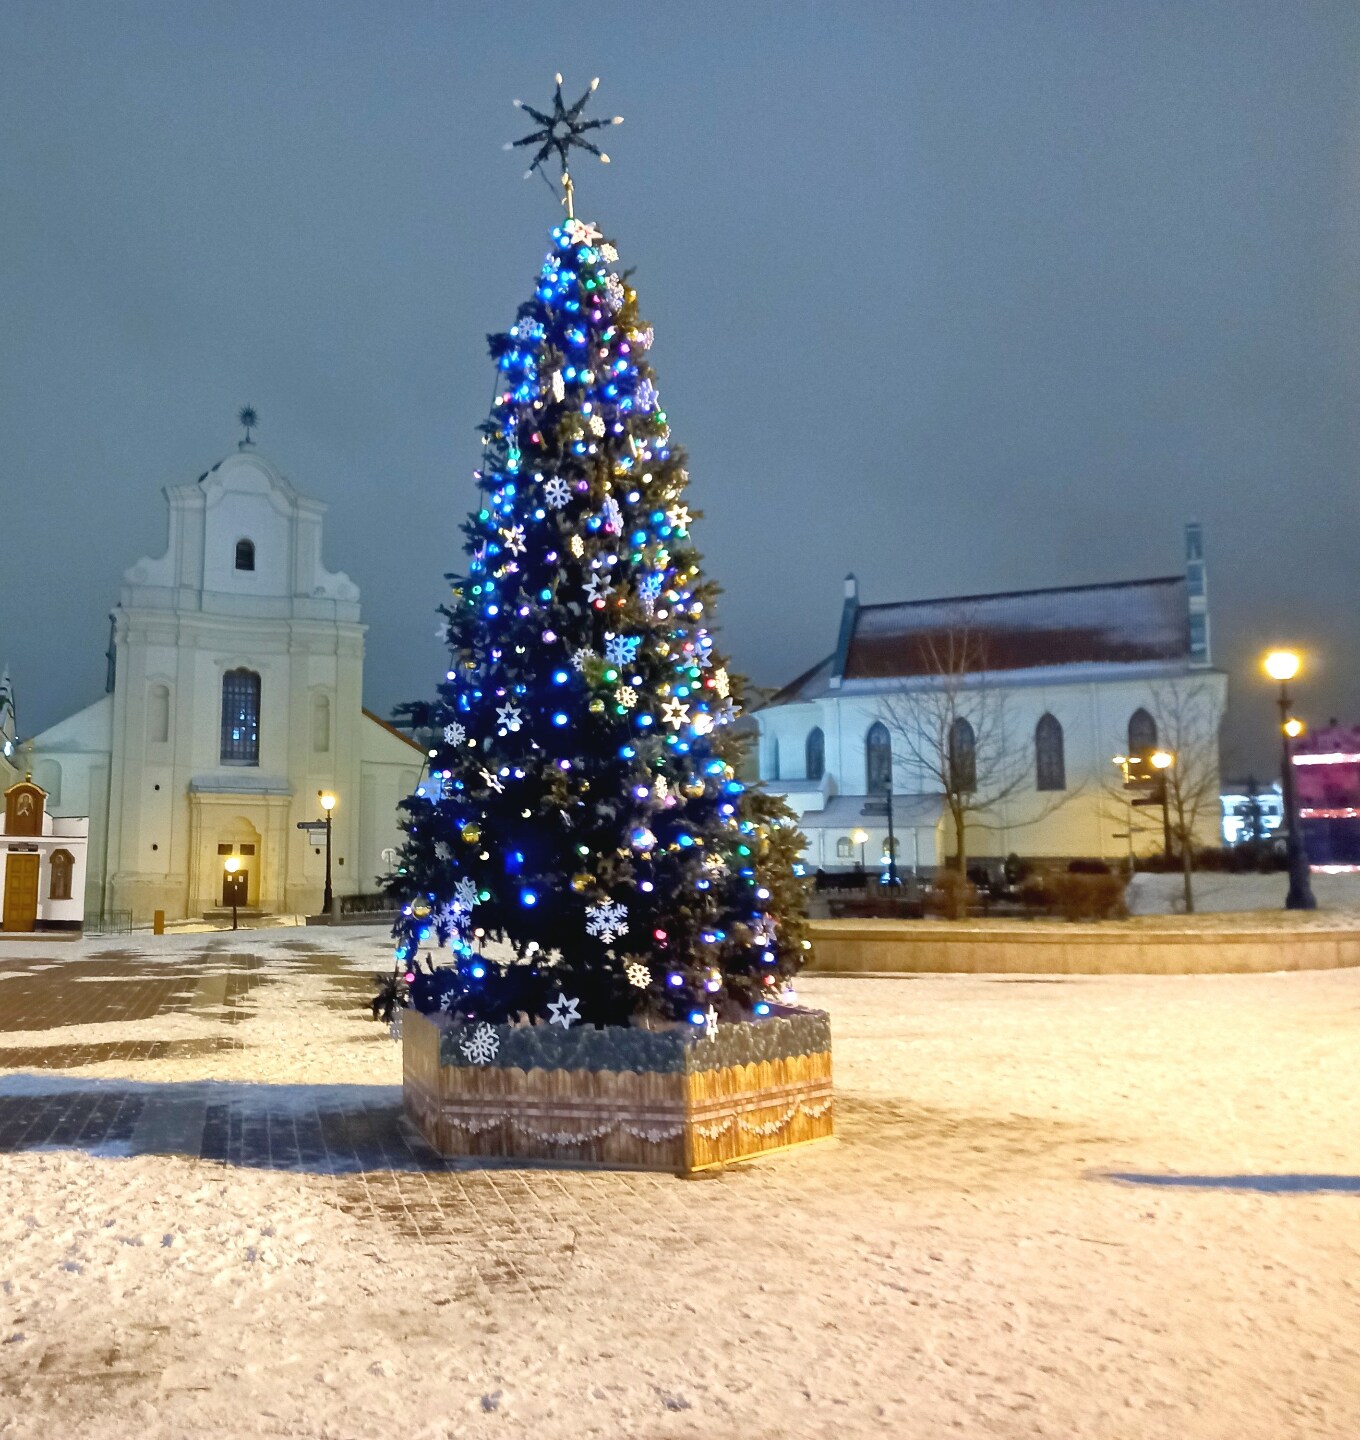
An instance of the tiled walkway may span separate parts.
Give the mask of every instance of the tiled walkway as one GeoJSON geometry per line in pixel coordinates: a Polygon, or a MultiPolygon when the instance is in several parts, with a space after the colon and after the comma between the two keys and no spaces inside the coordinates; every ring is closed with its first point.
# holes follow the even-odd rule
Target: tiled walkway
{"type": "MultiPolygon", "coordinates": [[[[372,1094],[355,1094],[356,1087],[249,1085],[210,1082],[149,1083],[102,1080],[85,1082],[70,1073],[22,1094],[0,1094],[0,1153],[40,1147],[69,1146],[126,1154],[177,1153],[234,1165],[338,1175],[370,1170],[439,1170],[443,1163],[401,1120],[393,1087],[371,1086],[372,1094]]],[[[113,949],[73,960],[0,957],[0,1071],[69,1071],[106,1061],[124,1062],[133,1073],[139,1061],[208,1055],[245,1044],[238,1033],[243,998],[271,977],[250,952],[205,949],[172,966],[150,966],[136,951],[113,949]],[[220,1024],[221,1034],[197,1039],[87,1039],[92,1028],[146,1020],[186,1012],[220,1024]],[[5,1034],[62,1028],[83,1029],[71,1043],[5,1045],[5,1034]]],[[[292,963],[316,974],[319,1004],[357,1010],[372,991],[368,977],[300,941],[292,963]]]]}

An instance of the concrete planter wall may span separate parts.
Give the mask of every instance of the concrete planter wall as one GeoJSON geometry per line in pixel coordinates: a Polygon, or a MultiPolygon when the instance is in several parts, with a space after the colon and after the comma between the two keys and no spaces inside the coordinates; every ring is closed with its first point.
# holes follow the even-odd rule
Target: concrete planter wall
{"type": "Polygon", "coordinates": [[[1174,921],[1158,929],[1112,923],[1083,925],[993,924],[984,926],[878,920],[813,921],[813,973],[867,974],[884,973],[1166,974],[1266,972],[1299,969],[1326,969],[1360,965],[1360,930],[1295,927],[1231,930],[1176,928],[1174,921]]]}
{"type": "Polygon", "coordinates": [[[500,1049],[488,1064],[473,1063],[462,1050],[474,1028],[407,1010],[403,1015],[404,1106],[408,1117],[442,1156],[547,1162],[555,1165],[656,1170],[684,1173],[829,1137],[833,1130],[829,1017],[820,1012],[792,1010],[747,1024],[722,1025],[713,1039],[689,1031],[652,1032],[621,1027],[494,1027],[500,1049]]]}

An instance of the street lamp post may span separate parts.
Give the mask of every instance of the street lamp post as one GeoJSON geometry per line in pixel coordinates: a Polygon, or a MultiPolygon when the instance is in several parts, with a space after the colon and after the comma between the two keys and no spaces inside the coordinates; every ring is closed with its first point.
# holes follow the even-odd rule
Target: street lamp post
{"type": "Polygon", "coordinates": [[[1289,881],[1285,909],[1316,909],[1316,901],[1311,888],[1309,864],[1301,832],[1290,740],[1302,732],[1302,724],[1290,716],[1292,701],[1288,691],[1288,682],[1296,676],[1300,667],[1300,659],[1296,652],[1280,650],[1268,653],[1262,661],[1266,674],[1279,683],[1278,705],[1280,710],[1282,756],[1282,796],[1287,836],[1286,840],[1289,881]]]}
{"type": "Polygon", "coordinates": [[[332,812],[336,804],[336,795],[328,791],[320,793],[320,803],[324,812],[325,824],[325,884],[322,910],[328,919],[333,919],[332,854],[332,812]]]}
{"type": "Polygon", "coordinates": [[[860,862],[861,870],[866,870],[865,849],[869,834],[862,828],[857,828],[851,835],[852,842],[858,844],[860,848],[860,862]]]}
{"type": "Polygon", "coordinates": [[[1174,754],[1163,750],[1156,750],[1149,758],[1150,763],[1158,773],[1160,799],[1163,812],[1164,854],[1166,860],[1169,865],[1172,858],[1172,840],[1168,793],[1169,771],[1175,760],[1174,754]]]}
{"type": "Polygon", "coordinates": [[[231,897],[232,919],[232,930],[236,931],[238,927],[238,893],[235,878],[239,870],[239,859],[234,855],[229,855],[224,862],[224,870],[232,882],[229,887],[231,897]]]}
{"type": "Polygon", "coordinates": [[[893,795],[891,781],[885,794],[887,818],[888,842],[888,884],[890,888],[897,888],[900,884],[896,862],[896,848],[894,830],[893,803],[893,795]]]}

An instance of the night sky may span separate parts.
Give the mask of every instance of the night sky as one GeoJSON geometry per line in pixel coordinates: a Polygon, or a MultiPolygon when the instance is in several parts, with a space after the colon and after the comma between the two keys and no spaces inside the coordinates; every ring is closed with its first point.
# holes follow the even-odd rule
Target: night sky
{"type": "Polygon", "coordinates": [[[697,538],[723,595],[721,643],[757,682],[785,682],[833,648],[846,570],[871,602],[1176,573],[1186,519],[1205,522],[1216,660],[1232,673],[1225,769],[1270,768],[1275,745],[1259,650],[1282,640],[1308,649],[1307,719],[1360,721],[1355,654],[1360,301],[1360,8],[1347,4],[914,3],[645,4],[27,3],[0,2],[0,535],[0,662],[13,668],[21,732],[33,733],[102,694],[108,614],[127,566],[165,547],[164,484],[190,481],[235,446],[240,405],[260,410],[259,445],[302,491],[330,503],[324,559],[360,584],[368,630],[367,703],[377,711],[429,692],[443,668],[433,614],[458,551],[493,380],[483,336],[509,325],[531,286],[559,212],[546,186],[500,146],[526,129],[510,98],[546,105],[557,68],[575,91],[600,74],[599,111],[627,117],[604,141],[615,163],[578,168],[578,211],[615,238],[658,337],[652,354],[675,437],[689,448],[697,538]]]}

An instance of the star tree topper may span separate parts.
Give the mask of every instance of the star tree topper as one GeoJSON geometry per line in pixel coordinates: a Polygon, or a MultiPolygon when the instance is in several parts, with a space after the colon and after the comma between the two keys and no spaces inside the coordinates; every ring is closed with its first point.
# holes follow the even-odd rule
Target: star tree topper
{"type": "Polygon", "coordinates": [[[623,123],[623,116],[589,120],[581,119],[585,106],[600,83],[598,77],[592,80],[587,90],[575,104],[569,107],[564,102],[562,91],[563,77],[559,72],[555,77],[556,84],[551,113],[544,113],[517,99],[513,103],[532,117],[541,128],[505,146],[507,150],[533,145],[539,146],[525,175],[526,180],[556,151],[562,170],[563,202],[569,216],[574,218],[573,187],[569,172],[569,158],[572,148],[578,148],[597,156],[602,163],[609,163],[609,156],[585,137],[588,132],[623,123]]]}

